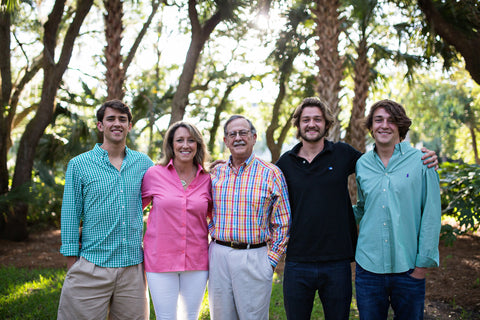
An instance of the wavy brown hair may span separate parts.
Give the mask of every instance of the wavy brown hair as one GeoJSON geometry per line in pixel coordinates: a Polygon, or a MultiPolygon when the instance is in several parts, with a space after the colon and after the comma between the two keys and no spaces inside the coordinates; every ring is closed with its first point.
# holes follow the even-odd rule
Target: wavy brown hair
{"type": "Polygon", "coordinates": [[[334,118],[332,113],[326,102],[321,99],[317,97],[309,97],[304,99],[296,109],[293,116],[292,120],[292,124],[297,128],[297,135],[296,133],[297,138],[300,138],[300,131],[299,127],[300,123],[300,118],[304,108],[309,107],[315,107],[319,108],[322,113],[325,120],[325,135],[327,135],[334,122],[334,118]]]}
{"type": "Polygon", "coordinates": [[[367,129],[371,132],[373,123],[373,115],[377,109],[382,108],[392,117],[394,123],[398,128],[399,133],[400,141],[404,140],[411,125],[412,121],[406,114],[405,110],[402,105],[392,100],[384,99],[373,104],[370,109],[369,114],[365,121],[365,125],[367,129]]]}

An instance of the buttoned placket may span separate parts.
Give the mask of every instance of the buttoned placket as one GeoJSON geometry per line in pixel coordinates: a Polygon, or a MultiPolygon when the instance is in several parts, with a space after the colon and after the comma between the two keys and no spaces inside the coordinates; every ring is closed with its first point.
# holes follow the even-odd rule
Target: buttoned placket
{"type": "Polygon", "coordinates": [[[122,164],[119,170],[112,165],[110,166],[116,171],[115,174],[117,178],[116,185],[118,189],[121,208],[120,215],[121,227],[120,225],[121,235],[122,239],[121,250],[123,254],[124,263],[127,262],[128,256],[128,239],[129,241],[128,234],[128,226],[126,222],[127,220],[127,200],[125,197],[126,192],[125,191],[126,186],[125,181],[124,173],[128,155],[126,154],[124,160],[123,158],[122,164]]]}
{"type": "Polygon", "coordinates": [[[378,155],[376,155],[376,159],[378,164],[383,171],[383,175],[381,185],[381,197],[383,220],[381,227],[381,237],[383,252],[384,270],[391,270],[391,252],[390,248],[392,223],[389,208],[388,191],[390,187],[390,181],[389,166],[385,167],[383,163],[378,155]]]}
{"type": "Polygon", "coordinates": [[[192,181],[185,191],[182,185],[182,212],[181,221],[182,219],[181,228],[181,233],[182,231],[180,242],[180,252],[182,255],[183,262],[178,262],[183,264],[186,268],[186,243],[187,221],[187,193],[190,188],[193,181],[192,181]]]}
{"type": "MultiPolygon", "coordinates": [[[[239,198],[239,192],[236,191],[241,189],[241,187],[242,181],[241,176],[245,169],[245,164],[243,164],[237,169],[239,170],[235,169],[232,165],[231,169],[234,176],[234,188],[233,192],[234,196],[233,201],[233,205],[232,212],[233,210],[231,225],[233,230],[237,229],[239,215],[238,214],[238,207],[240,199],[239,198]]],[[[235,240],[237,239],[233,239],[231,240],[235,240]]]]}

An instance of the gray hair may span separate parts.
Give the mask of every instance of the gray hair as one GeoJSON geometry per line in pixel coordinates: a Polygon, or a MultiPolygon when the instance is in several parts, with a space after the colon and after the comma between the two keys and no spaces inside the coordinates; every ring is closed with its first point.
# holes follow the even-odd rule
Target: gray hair
{"type": "Polygon", "coordinates": [[[256,130],[253,124],[250,120],[245,117],[241,115],[232,115],[226,122],[224,125],[224,135],[227,136],[227,126],[233,121],[237,119],[243,119],[247,121],[250,127],[250,130],[252,134],[256,134],[256,130]]]}

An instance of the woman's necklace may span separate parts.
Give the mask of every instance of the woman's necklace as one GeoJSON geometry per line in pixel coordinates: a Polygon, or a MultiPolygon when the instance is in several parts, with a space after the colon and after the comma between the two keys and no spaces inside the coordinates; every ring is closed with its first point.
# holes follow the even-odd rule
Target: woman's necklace
{"type": "Polygon", "coordinates": [[[187,184],[187,181],[180,179],[182,180],[180,180],[183,187],[184,188],[186,188],[187,184]]]}
{"type": "Polygon", "coordinates": [[[192,171],[190,175],[186,177],[181,177],[180,173],[177,170],[177,175],[179,176],[181,184],[185,190],[186,188],[191,181],[192,181],[195,176],[196,172],[194,171],[192,171]]]}

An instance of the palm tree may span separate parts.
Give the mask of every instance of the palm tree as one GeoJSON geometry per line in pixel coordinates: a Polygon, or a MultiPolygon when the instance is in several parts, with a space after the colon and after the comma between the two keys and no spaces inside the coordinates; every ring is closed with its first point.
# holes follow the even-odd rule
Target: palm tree
{"type": "Polygon", "coordinates": [[[365,142],[366,130],[363,123],[370,83],[373,78],[370,68],[370,63],[367,54],[370,48],[369,39],[370,34],[367,31],[372,24],[374,19],[374,11],[378,2],[377,0],[352,0],[349,2],[353,5],[352,15],[358,27],[360,37],[356,47],[357,56],[354,65],[354,95],[350,119],[346,134],[345,141],[361,152],[365,152],[365,142]]]}
{"type": "Polygon", "coordinates": [[[105,57],[107,92],[107,100],[114,99],[123,99],[124,95],[124,83],[127,70],[135,55],[138,48],[160,5],[163,0],[152,0],[152,9],[150,14],[136,38],[125,60],[121,52],[122,46],[122,40],[123,24],[122,20],[123,14],[123,0],[104,0],[104,5],[107,12],[104,17],[105,23],[105,34],[107,45],[105,48],[105,57]]]}
{"type": "MultiPolygon", "coordinates": [[[[316,24],[316,33],[317,39],[316,43],[318,48],[316,52],[318,59],[316,63],[318,70],[316,91],[321,98],[325,100],[327,104],[331,109],[335,119],[338,119],[338,115],[340,111],[339,100],[339,93],[341,89],[340,83],[343,78],[343,67],[344,57],[340,56],[338,49],[339,41],[339,35],[342,30],[341,26],[340,11],[341,4],[339,0],[315,0],[315,6],[312,10],[316,24]]],[[[329,140],[338,141],[340,137],[340,124],[337,120],[330,131],[329,140]]]]}

